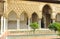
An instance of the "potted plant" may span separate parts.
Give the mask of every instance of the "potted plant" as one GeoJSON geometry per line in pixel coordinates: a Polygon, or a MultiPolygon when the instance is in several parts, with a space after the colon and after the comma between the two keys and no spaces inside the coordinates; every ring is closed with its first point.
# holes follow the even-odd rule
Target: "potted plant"
{"type": "Polygon", "coordinates": [[[32,23],[31,22],[30,26],[33,30],[34,33],[35,31],[35,30],[39,28],[38,23],[36,22],[32,23]]]}
{"type": "Polygon", "coordinates": [[[52,23],[47,27],[51,30],[54,30],[56,32],[57,30],[59,36],[60,34],[60,23],[54,22],[56,23],[52,23]]]}

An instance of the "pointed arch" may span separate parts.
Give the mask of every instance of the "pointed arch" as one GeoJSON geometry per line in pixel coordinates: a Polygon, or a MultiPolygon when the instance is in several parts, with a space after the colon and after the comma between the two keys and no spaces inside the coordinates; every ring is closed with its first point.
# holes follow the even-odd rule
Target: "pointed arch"
{"type": "Polygon", "coordinates": [[[35,12],[34,12],[31,17],[32,21],[32,23],[35,22],[39,23],[38,22],[38,14],[35,12]]]}
{"type": "Polygon", "coordinates": [[[36,14],[38,17],[39,19],[39,16],[37,12],[33,12],[31,15],[31,18],[33,14],[36,14]]]}
{"type": "Polygon", "coordinates": [[[18,14],[17,11],[11,10],[9,10],[6,15],[8,19],[9,14],[12,12],[15,14],[16,14],[17,19],[18,18],[18,14]]]}
{"type": "Polygon", "coordinates": [[[16,20],[17,18],[17,14],[13,11],[11,11],[8,15],[8,19],[11,20],[16,20]]]}
{"type": "MultiPolygon", "coordinates": [[[[43,11],[44,7],[48,7],[48,9],[50,9],[51,10],[51,13],[53,10],[52,6],[48,4],[46,4],[42,7],[42,11],[43,11]]],[[[46,8],[47,9],[47,8],[46,8]]]]}
{"type": "Polygon", "coordinates": [[[13,11],[11,11],[8,15],[8,29],[17,29],[17,14],[13,11]]]}
{"type": "Polygon", "coordinates": [[[33,12],[32,15],[36,15],[38,18],[38,14],[35,12],[33,12]]]}
{"type": "Polygon", "coordinates": [[[24,11],[19,15],[21,16],[23,14],[27,15],[28,18],[28,15],[26,11],[24,11]]]}
{"type": "Polygon", "coordinates": [[[47,4],[43,6],[43,8],[42,8],[42,14],[43,12],[46,12],[47,14],[51,14],[52,13],[52,9],[51,6],[47,4]],[[46,9],[46,10],[45,9],[46,9]],[[45,10],[45,11],[44,11],[45,10]],[[47,11],[48,11],[48,12],[47,11]]]}
{"type": "Polygon", "coordinates": [[[26,12],[22,12],[20,16],[20,29],[28,29],[28,14],[26,12]]]}
{"type": "Polygon", "coordinates": [[[24,11],[20,14],[20,20],[24,20],[22,18],[25,18],[25,17],[28,18],[28,14],[24,11]],[[21,18],[21,17],[23,17],[21,18]]]}

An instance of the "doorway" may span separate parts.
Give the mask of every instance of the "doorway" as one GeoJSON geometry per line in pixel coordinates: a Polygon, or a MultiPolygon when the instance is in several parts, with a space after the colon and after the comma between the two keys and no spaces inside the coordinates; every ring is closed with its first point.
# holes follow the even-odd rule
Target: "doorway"
{"type": "Polygon", "coordinates": [[[46,5],[43,7],[42,14],[41,24],[41,28],[48,28],[48,27],[51,22],[51,15],[52,11],[50,7],[51,6],[46,5]]]}

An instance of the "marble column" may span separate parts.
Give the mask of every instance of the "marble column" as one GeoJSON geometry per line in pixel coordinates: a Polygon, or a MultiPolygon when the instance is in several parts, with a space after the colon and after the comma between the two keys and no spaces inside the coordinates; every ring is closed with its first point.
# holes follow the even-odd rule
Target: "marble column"
{"type": "Polygon", "coordinates": [[[4,16],[4,33],[7,29],[8,21],[4,16]]]}
{"type": "Polygon", "coordinates": [[[1,16],[1,35],[4,31],[4,27],[3,23],[4,21],[3,20],[3,16],[1,16]]]}
{"type": "Polygon", "coordinates": [[[28,29],[32,29],[30,27],[30,19],[28,19],[28,29]]]}
{"type": "Polygon", "coordinates": [[[17,19],[17,28],[19,31],[20,27],[20,19],[17,19]]]}
{"type": "Polygon", "coordinates": [[[39,28],[40,30],[41,28],[41,19],[38,20],[39,28]]]}

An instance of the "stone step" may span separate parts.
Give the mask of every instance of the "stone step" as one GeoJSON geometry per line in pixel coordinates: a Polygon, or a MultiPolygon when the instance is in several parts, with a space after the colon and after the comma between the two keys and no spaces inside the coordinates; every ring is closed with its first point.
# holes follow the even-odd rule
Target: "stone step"
{"type": "Polygon", "coordinates": [[[36,30],[34,33],[33,30],[23,31],[10,31],[9,30],[10,34],[22,35],[33,34],[55,34],[57,33],[48,29],[42,29],[40,30],[36,30]]]}

